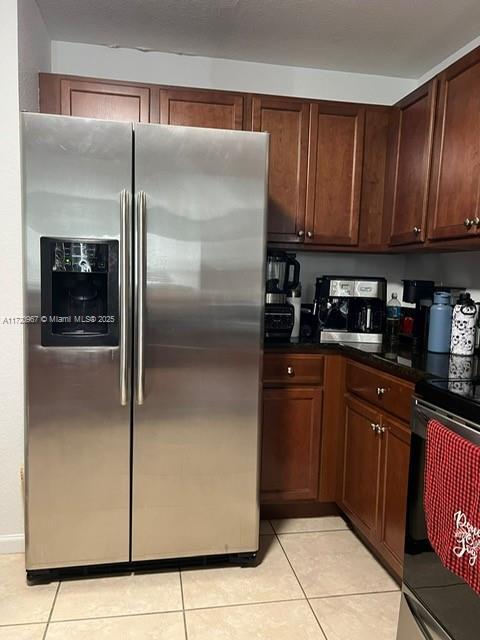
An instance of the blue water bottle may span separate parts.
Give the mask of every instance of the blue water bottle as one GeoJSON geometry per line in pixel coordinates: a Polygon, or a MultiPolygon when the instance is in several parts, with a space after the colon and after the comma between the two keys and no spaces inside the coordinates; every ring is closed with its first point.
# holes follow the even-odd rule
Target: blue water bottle
{"type": "Polygon", "coordinates": [[[428,351],[436,353],[448,353],[450,350],[450,344],[452,325],[452,319],[453,309],[451,305],[451,297],[449,293],[445,292],[435,292],[434,297],[433,304],[430,309],[430,318],[428,340],[428,351]]]}

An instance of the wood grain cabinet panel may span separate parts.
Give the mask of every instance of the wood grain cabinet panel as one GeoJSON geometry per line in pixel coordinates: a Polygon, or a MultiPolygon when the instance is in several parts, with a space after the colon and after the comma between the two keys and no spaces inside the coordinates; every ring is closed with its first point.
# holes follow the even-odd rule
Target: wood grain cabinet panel
{"type": "Polygon", "coordinates": [[[386,244],[386,237],[384,227],[385,191],[388,140],[390,108],[375,108],[371,107],[366,109],[365,118],[362,183],[360,209],[359,238],[359,249],[382,250],[386,244]]]}
{"type": "Polygon", "coordinates": [[[346,369],[346,387],[348,391],[380,409],[388,412],[408,422],[410,420],[412,395],[414,387],[411,383],[394,377],[370,367],[356,362],[348,361],[346,369]]]}
{"type": "Polygon", "coordinates": [[[389,186],[391,221],[390,244],[397,245],[420,243],[425,240],[427,219],[428,193],[436,99],[436,79],[416,90],[393,109],[391,127],[389,186]]]}
{"type": "Polygon", "coordinates": [[[429,213],[429,238],[433,240],[451,239],[476,235],[480,227],[479,210],[480,178],[480,50],[475,50],[439,75],[439,93],[434,141],[429,213]]]}
{"type": "Polygon", "coordinates": [[[321,385],[323,381],[324,371],[324,357],[312,354],[268,353],[264,355],[263,372],[263,381],[265,385],[288,385],[292,384],[315,385],[321,385]]]}
{"type": "Polygon", "coordinates": [[[291,387],[287,388],[264,389],[263,398],[262,458],[261,467],[261,502],[266,503],[278,503],[283,501],[306,500],[316,499],[318,495],[322,400],[322,389],[317,387],[291,387]]]}
{"type": "Polygon", "coordinates": [[[150,111],[151,88],[133,85],[119,84],[71,79],[60,79],[60,86],[61,114],[82,117],[124,121],[143,122],[151,122],[150,111]]]}
{"type": "Polygon", "coordinates": [[[385,553],[389,555],[390,560],[399,574],[403,563],[404,552],[406,513],[410,451],[411,431],[407,426],[395,420],[382,416],[382,426],[385,430],[382,435],[382,464],[381,503],[381,516],[379,524],[379,540],[385,553]]]}
{"type": "Polygon", "coordinates": [[[372,427],[378,420],[378,415],[374,410],[347,395],[346,405],[343,477],[341,503],[348,513],[361,528],[364,533],[374,536],[377,525],[378,495],[379,490],[381,455],[381,439],[372,427]]]}
{"type": "Polygon", "coordinates": [[[241,130],[243,126],[244,108],[244,96],[240,94],[203,90],[173,89],[161,89],[160,94],[160,121],[164,124],[226,129],[234,129],[241,130]]]}
{"type": "Polygon", "coordinates": [[[268,238],[273,241],[302,242],[305,234],[305,218],[309,121],[310,104],[306,102],[266,96],[254,96],[252,102],[252,131],[270,132],[268,195],[268,238]]]}
{"type": "Polygon", "coordinates": [[[364,134],[365,108],[359,105],[349,104],[316,103],[311,105],[309,157],[309,169],[307,203],[306,242],[316,244],[350,246],[358,244],[364,134]]]}

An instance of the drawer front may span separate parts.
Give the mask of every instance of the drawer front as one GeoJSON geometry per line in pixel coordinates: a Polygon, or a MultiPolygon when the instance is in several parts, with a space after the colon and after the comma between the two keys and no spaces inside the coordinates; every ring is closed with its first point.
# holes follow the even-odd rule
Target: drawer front
{"type": "Polygon", "coordinates": [[[377,371],[370,367],[349,361],[347,364],[346,381],[347,390],[370,403],[383,409],[407,422],[410,422],[411,406],[411,401],[414,388],[412,384],[384,373],[377,371]]]}
{"type": "Polygon", "coordinates": [[[321,385],[323,382],[324,368],[324,357],[315,355],[278,353],[274,354],[265,353],[264,357],[263,378],[264,384],[269,385],[301,384],[316,385],[321,385]]]}

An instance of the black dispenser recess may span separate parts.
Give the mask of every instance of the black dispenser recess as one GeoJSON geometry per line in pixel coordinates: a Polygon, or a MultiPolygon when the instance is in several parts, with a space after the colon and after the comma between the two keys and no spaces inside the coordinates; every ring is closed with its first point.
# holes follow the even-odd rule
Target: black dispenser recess
{"type": "Polygon", "coordinates": [[[118,346],[119,320],[118,264],[118,240],[87,240],[41,237],[41,341],[43,346],[118,346]]]}

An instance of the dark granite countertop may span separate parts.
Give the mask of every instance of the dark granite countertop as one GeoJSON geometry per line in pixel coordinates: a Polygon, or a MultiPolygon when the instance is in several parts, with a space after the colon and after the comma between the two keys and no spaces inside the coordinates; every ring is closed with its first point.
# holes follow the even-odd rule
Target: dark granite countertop
{"type": "MultiPolygon", "coordinates": [[[[265,352],[279,352],[333,354],[341,354],[352,359],[372,366],[391,374],[416,383],[420,380],[427,378],[448,378],[451,370],[452,362],[450,354],[435,354],[424,351],[420,352],[414,351],[410,348],[400,346],[395,353],[387,353],[382,345],[374,345],[366,343],[326,343],[292,340],[283,342],[266,342],[264,346],[265,352]]],[[[480,361],[480,356],[474,356],[475,360],[480,361]]]]}

